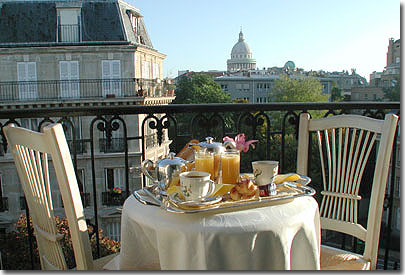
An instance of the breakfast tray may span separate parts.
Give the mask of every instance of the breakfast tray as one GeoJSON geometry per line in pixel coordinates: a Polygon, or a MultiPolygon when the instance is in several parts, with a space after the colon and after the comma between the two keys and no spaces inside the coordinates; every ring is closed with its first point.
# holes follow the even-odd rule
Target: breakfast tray
{"type": "Polygon", "coordinates": [[[149,186],[136,191],[133,194],[137,200],[144,204],[159,206],[166,211],[174,213],[180,213],[184,214],[189,213],[196,213],[218,211],[222,210],[227,211],[233,211],[251,208],[255,208],[278,204],[289,202],[296,198],[304,196],[313,196],[316,192],[313,188],[306,186],[312,179],[305,177],[305,181],[298,184],[294,182],[285,182],[277,185],[277,195],[236,201],[228,200],[222,200],[213,204],[206,205],[184,206],[176,203],[171,196],[167,197],[156,192],[156,188],[149,186]]]}

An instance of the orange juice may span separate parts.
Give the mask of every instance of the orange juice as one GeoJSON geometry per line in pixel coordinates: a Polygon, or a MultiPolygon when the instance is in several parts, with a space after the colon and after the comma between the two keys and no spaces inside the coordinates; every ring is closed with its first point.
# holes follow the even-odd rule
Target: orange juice
{"type": "Polygon", "coordinates": [[[239,177],[240,171],[240,155],[239,151],[233,150],[229,151],[226,151],[221,157],[222,184],[236,184],[239,177]]]}
{"type": "Polygon", "coordinates": [[[220,166],[221,154],[214,154],[214,180],[217,180],[219,176],[219,170],[220,166]]]}
{"type": "Polygon", "coordinates": [[[211,153],[200,152],[196,152],[195,157],[195,170],[198,171],[206,172],[210,173],[211,176],[210,177],[212,181],[214,178],[214,155],[211,153]]]}

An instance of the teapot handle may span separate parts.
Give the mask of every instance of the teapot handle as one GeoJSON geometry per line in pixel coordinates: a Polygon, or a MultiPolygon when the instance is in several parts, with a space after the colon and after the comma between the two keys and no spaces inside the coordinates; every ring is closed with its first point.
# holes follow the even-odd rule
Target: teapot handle
{"type": "Polygon", "coordinates": [[[149,159],[145,160],[144,160],[141,165],[141,169],[143,174],[145,175],[154,182],[158,180],[155,178],[150,174],[148,169],[146,168],[152,165],[153,167],[154,163],[149,159]]]}

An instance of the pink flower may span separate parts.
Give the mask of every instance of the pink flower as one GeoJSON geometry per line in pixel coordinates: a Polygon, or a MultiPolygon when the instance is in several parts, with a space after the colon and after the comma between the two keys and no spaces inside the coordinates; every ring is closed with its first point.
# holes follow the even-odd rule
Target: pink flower
{"type": "Polygon", "coordinates": [[[236,146],[236,149],[240,151],[247,152],[249,149],[250,144],[254,150],[255,147],[253,143],[259,141],[257,140],[253,140],[245,141],[245,134],[241,133],[243,134],[238,134],[234,139],[227,136],[223,138],[223,141],[230,141],[235,142],[236,146]]]}

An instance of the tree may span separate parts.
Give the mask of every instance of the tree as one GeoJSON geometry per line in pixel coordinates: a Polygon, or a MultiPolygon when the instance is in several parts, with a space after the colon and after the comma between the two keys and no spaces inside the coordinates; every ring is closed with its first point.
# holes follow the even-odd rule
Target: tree
{"type": "Polygon", "coordinates": [[[200,73],[196,73],[189,77],[184,77],[179,80],[177,84],[176,93],[176,99],[172,102],[175,104],[192,104],[215,103],[232,103],[230,95],[224,92],[221,88],[219,84],[215,82],[213,76],[208,74],[200,73]]]}
{"type": "Polygon", "coordinates": [[[331,90],[331,100],[332,102],[336,102],[345,101],[345,96],[342,95],[342,89],[339,88],[335,85],[334,84],[331,90]]]}
{"type": "Polygon", "coordinates": [[[400,80],[398,77],[395,81],[395,85],[393,87],[385,88],[383,89],[384,93],[384,97],[390,101],[400,101],[400,80]]]}
{"type": "Polygon", "coordinates": [[[275,81],[273,91],[271,95],[274,101],[279,102],[324,102],[328,101],[328,95],[322,95],[322,86],[321,82],[313,78],[294,79],[287,76],[288,75],[283,75],[275,81]]]}

